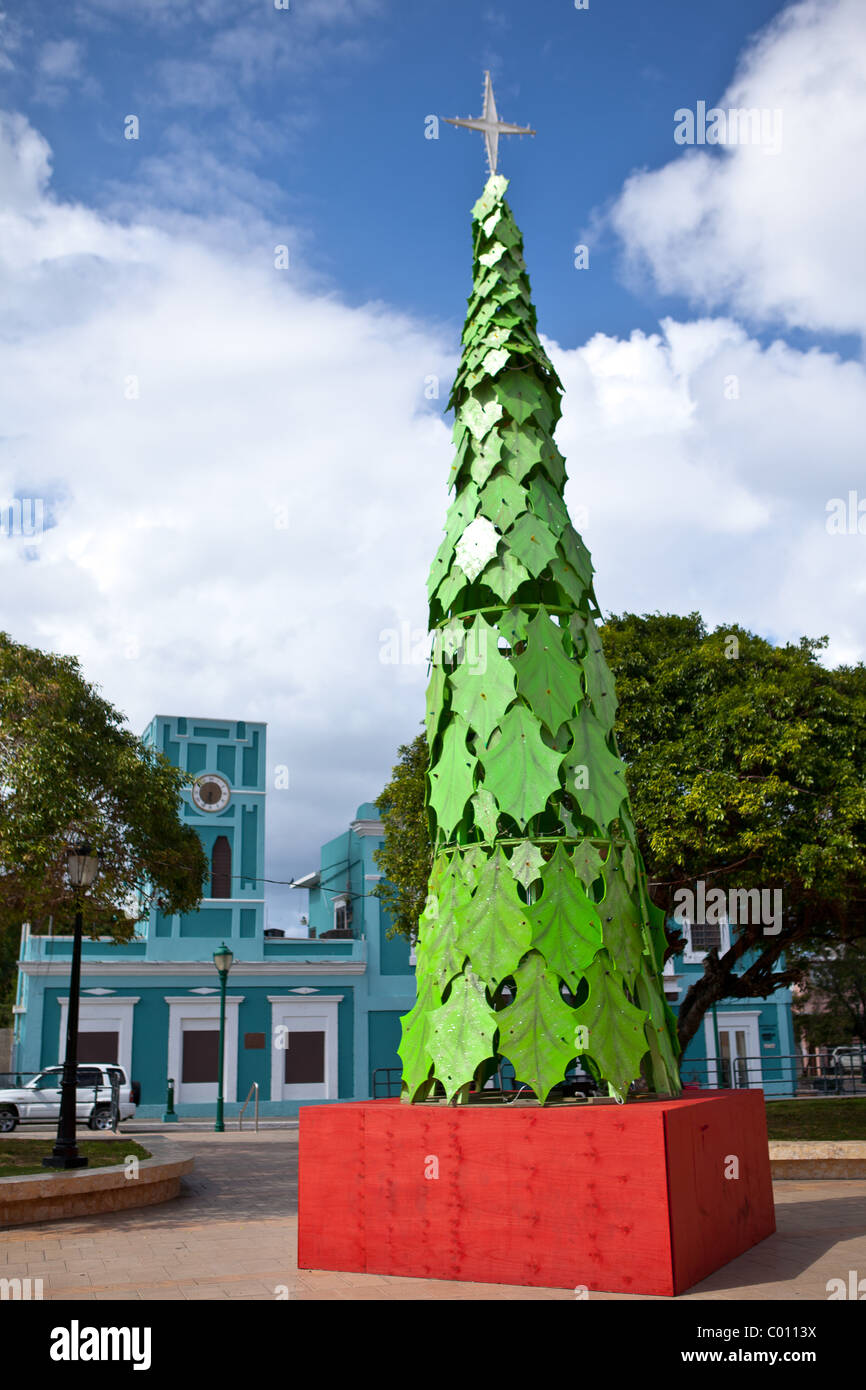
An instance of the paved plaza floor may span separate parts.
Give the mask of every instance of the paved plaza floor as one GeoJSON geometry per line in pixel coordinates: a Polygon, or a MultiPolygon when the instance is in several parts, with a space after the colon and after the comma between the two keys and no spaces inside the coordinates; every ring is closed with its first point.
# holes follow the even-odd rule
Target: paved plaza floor
{"type": "MultiPolygon", "coordinates": [[[[182,1196],[165,1204],[103,1216],[55,1221],[14,1229],[0,1234],[0,1278],[42,1278],[45,1300],[272,1300],[280,1297],[295,1300],[574,1300],[572,1291],[298,1270],[296,1259],[297,1209],[297,1128],[266,1128],[257,1133],[227,1132],[221,1135],[200,1127],[150,1125],[142,1120],[123,1129],[146,1146],[148,1132],[165,1135],[196,1156],[196,1171],[183,1181],[182,1196]]],[[[851,1269],[866,1274],[866,1180],[776,1182],[777,1233],[705,1280],[677,1300],[826,1300],[829,1279],[848,1279],[851,1269]]],[[[590,1293],[591,1301],[632,1300],[624,1295],[590,1293]]]]}

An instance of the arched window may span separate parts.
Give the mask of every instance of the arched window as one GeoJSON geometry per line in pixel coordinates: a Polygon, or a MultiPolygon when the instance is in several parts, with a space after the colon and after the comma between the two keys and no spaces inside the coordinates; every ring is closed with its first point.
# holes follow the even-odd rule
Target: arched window
{"type": "Polygon", "coordinates": [[[213,847],[211,868],[212,872],[211,897],[227,899],[231,897],[231,849],[227,836],[221,835],[216,840],[213,847]]]}

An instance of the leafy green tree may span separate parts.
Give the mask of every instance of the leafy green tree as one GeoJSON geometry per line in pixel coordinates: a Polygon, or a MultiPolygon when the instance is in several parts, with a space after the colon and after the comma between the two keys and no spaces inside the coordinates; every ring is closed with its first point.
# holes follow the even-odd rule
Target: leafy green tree
{"type": "Polygon", "coordinates": [[[401,934],[411,939],[417,932],[419,918],[424,908],[432,859],[425,802],[425,786],[428,757],[426,738],[422,732],[409,744],[398,747],[398,762],[393,769],[391,779],[375,803],[382,819],[385,832],[384,846],[373,856],[384,877],[374,890],[391,920],[388,936],[401,934]]]}
{"type": "MultiPolygon", "coordinates": [[[[84,933],[128,939],[155,900],[169,913],[194,910],[201,898],[208,864],[196,831],[179,820],[180,791],[190,778],[124,728],[124,718],[87,683],[76,660],[26,647],[0,632],[0,938],[17,940],[22,922],[29,921],[34,929],[52,919],[54,931],[70,930],[75,908],[64,873],[66,848],[72,840],[88,842],[104,856],[101,874],[82,902],[84,933]]],[[[6,997],[9,989],[9,952],[4,950],[6,997]]]]}
{"type": "Polygon", "coordinates": [[[866,666],[827,668],[817,659],[826,638],[778,646],[733,624],[708,632],[699,614],[610,617],[601,632],[604,648],[615,676],[620,704],[616,728],[619,747],[628,767],[633,806],[654,900],[670,914],[697,880],[722,891],[755,889],[781,893],[781,919],[768,934],[763,923],[739,923],[728,951],[709,950],[701,977],[691,986],[679,1008],[678,1031],[683,1046],[694,1034],[706,1010],[719,1000],[767,997],[802,976],[804,957],[866,932],[863,908],[866,876],[866,666]]]}
{"type": "MultiPolygon", "coordinates": [[[[684,1048],[709,1008],[720,999],[762,998],[802,977],[812,958],[849,940],[850,963],[826,966],[841,977],[854,966],[866,938],[866,790],[866,667],[827,668],[817,659],[826,639],[809,639],[779,647],[733,624],[708,632],[699,614],[686,615],[610,616],[599,632],[620,700],[614,733],[627,766],[632,805],[653,901],[668,914],[668,957],[682,949],[683,940],[671,919],[685,888],[695,892],[697,881],[724,889],[780,889],[783,909],[778,933],[766,935],[761,924],[739,924],[729,951],[709,950],[702,975],[689,989],[678,1012],[678,1036],[684,1048]]],[[[384,854],[397,894],[405,882],[402,864],[412,864],[413,888],[398,930],[410,931],[430,854],[430,840],[421,816],[425,793],[423,736],[402,766],[401,797],[415,811],[405,824],[418,826],[418,849],[401,844],[401,859],[389,858],[388,822],[384,854]]],[[[848,1005],[839,1002],[837,1018],[849,1018],[856,990],[852,972],[848,1005]]]]}

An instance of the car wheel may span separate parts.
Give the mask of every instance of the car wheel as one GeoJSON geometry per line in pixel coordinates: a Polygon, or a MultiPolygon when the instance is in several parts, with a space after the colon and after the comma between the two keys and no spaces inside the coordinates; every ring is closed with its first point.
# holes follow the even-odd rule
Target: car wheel
{"type": "Polygon", "coordinates": [[[112,1113],[110,1107],[99,1107],[92,1112],[89,1121],[89,1127],[94,1130],[113,1130],[112,1113]]]}
{"type": "Polygon", "coordinates": [[[18,1117],[15,1111],[8,1108],[0,1109],[0,1133],[10,1133],[16,1129],[18,1122],[18,1117]]]}

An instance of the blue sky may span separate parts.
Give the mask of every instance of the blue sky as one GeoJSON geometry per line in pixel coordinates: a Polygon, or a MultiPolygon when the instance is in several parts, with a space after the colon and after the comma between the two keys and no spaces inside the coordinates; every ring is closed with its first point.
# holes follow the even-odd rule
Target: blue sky
{"type": "Polygon", "coordinates": [[[862,660],[866,646],[864,542],[855,507],[866,491],[863,466],[866,196],[858,176],[866,134],[866,9],[859,0],[729,0],[724,6],[617,0],[423,4],[407,0],[235,0],[73,0],[60,6],[22,0],[0,12],[0,498],[39,497],[50,523],[41,537],[0,537],[0,624],[23,642],[78,654],[87,673],[140,731],[156,711],[268,720],[272,765],[290,768],[290,789],[270,797],[269,876],[299,875],[385,781],[399,743],[413,737],[423,711],[425,667],[410,655],[390,665],[384,632],[425,629],[424,584],[446,508],[450,422],[443,416],[470,284],[469,211],[486,178],[481,137],[443,124],[437,141],[424,139],[425,118],[479,113],[483,70],[491,69],[501,115],[539,134],[501,142],[500,165],[523,234],[540,327],[567,390],[558,438],[569,464],[568,506],[582,513],[604,611],[701,611],[710,624],[740,622],[779,641],[828,634],[828,661],[862,660]],[[702,103],[781,112],[780,149],[676,144],[675,111],[702,103]],[[828,506],[856,492],[848,535],[827,531],[828,506]],[[572,265],[577,242],[589,246],[589,269],[572,265]],[[289,270],[275,268],[274,247],[289,246],[289,270]],[[123,139],[126,116],[139,118],[139,139],[123,139]],[[431,375],[442,382],[438,400],[423,393],[431,375]]]}
{"type": "MultiPolygon", "coordinates": [[[[622,334],[636,327],[652,332],[661,313],[681,313],[683,297],[659,295],[650,280],[624,276],[622,246],[612,234],[589,235],[593,214],[605,209],[634,169],[659,167],[672,157],[675,109],[721,96],[742,49],[784,6],[776,0],[731,0],[723,6],[599,0],[583,11],[564,0],[493,4],[446,0],[431,6],[384,0],[358,4],[292,0],[286,12],[269,3],[87,4],[47,7],[33,0],[19,9],[22,61],[8,77],[7,94],[47,137],[54,151],[55,192],[109,209],[124,197],[133,205],[152,188],[139,174],[152,160],[192,167],[192,177],[160,184],[161,201],[199,215],[235,208],[240,185],[275,224],[297,229],[293,251],[352,304],[379,299],[458,329],[467,276],[468,208],[475,198],[483,169],[481,137],[443,127],[439,140],[424,140],[424,116],[478,114],[482,70],[490,68],[504,117],[537,128],[537,138],[502,142],[501,170],[515,182],[512,196],[526,238],[539,317],[550,337],[571,348],[596,330],[622,334]],[[589,239],[593,275],[563,277],[577,242],[589,239]],[[221,173],[204,191],[195,175],[196,159],[218,162],[221,173]],[[139,115],[142,130],[138,142],[122,140],[122,119],[129,111],[139,115]]],[[[826,340],[846,356],[859,351],[852,335],[816,335],[794,329],[798,346],[826,340]]],[[[777,325],[751,324],[764,339],[777,325]]]]}

